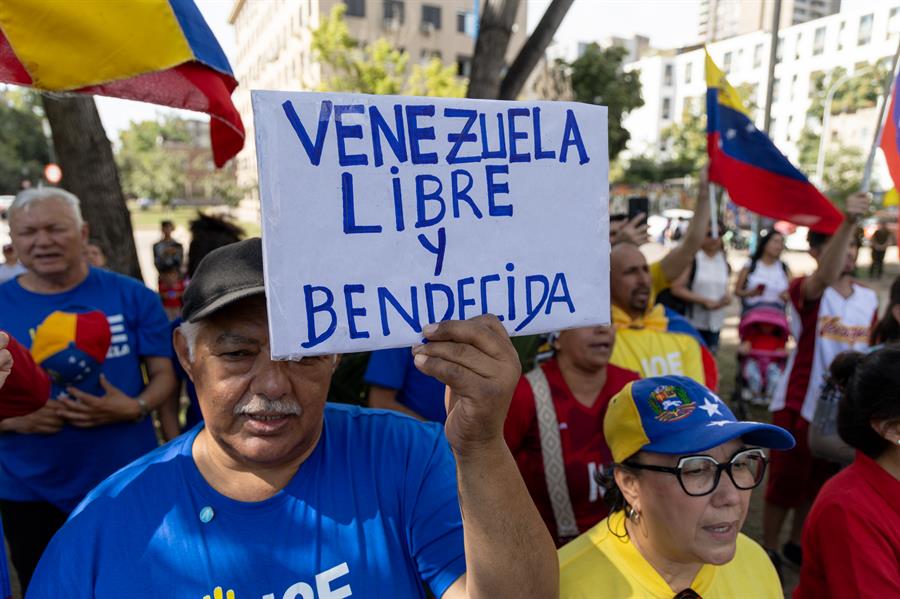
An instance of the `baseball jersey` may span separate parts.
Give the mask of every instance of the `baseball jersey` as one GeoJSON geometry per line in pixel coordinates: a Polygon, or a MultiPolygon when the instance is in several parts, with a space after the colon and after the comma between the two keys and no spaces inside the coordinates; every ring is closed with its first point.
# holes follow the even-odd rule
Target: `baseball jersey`
{"type": "MultiPolygon", "coordinates": [[[[540,365],[547,379],[558,422],[566,480],[578,530],[583,532],[604,518],[608,512],[602,500],[602,491],[595,478],[601,468],[613,461],[603,433],[603,420],[609,400],[629,382],[639,378],[637,373],[611,365],[607,366],[607,378],[593,405],[588,407],[577,401],[565,381],[556,359],[552,358],[540,365]]],[[[533,390],[523,375],[515,391],[504,426],[504,435],[528,489],[542,517],[557,541],[557,528],[545,477],[541,441],[533,390]]]]}
{"type": "Polygon", "coordinates": [[[28,599],[116,597],[170,597],[230,599],[260,599],[346,597],[425,598],[423,580],[438,598],[466,569],[455,464],[442,427],[392,412],[338,404],[326,406],[320,441],[283,490],[260,502],[240,502],[218,493],[203,477],[192,458],[192,446],[202,424],[115,474],[90,493],[47,547],[30,585],[28,599]]]}
{"type": "Polygon", "coordinates": [[[774,393],[770,411],[789,409],[799,412],[808,423],[813,420],[817,400],[824,385],[830,364],[839,353],[849,350],[865,351],[869,344],[870,333],[877,320],[878,298],[875,291],[854,282],[851,295],[845,298],[832,287],[828,287],[819,300],[807,300],[803,294],[803,283],[807,277],[800,277],[792,281],[789,290],[791,300],[789,310],[792,333],[798,344],[789,357],[785,370],[774,393]]]}

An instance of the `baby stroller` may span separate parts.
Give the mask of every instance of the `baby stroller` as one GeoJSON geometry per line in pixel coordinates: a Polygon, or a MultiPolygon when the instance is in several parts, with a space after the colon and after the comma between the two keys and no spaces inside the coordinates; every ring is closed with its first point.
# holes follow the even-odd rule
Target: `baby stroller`
{"type": "Polygon", "coordinates": [[[790,333],[787,318],[782,310],[767,306],[760,306],[746,311],[742,317],[738,329],[740,343],[738,349],[738,364],[733,403],[740,418],[746,417],[749,405],[766,406],[770,403],[773,393],[784,370],[787,358],[786,346],[790,333]]]}

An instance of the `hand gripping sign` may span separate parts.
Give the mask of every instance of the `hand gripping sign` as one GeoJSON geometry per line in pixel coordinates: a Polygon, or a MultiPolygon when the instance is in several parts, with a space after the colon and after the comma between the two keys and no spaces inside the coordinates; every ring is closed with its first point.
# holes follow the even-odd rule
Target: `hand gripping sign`
{"type": "Polygon", "coordinates": [[[262,213],[265,275],[273,358],[279,359],[407,346],[421,341],[423,325],[449,319],[464,319],[487,313],[495,314],[513,336],[609,322],[608,164],[606,107],[560,102],[514,102],[343,94],[252,91],[262,213]]]}

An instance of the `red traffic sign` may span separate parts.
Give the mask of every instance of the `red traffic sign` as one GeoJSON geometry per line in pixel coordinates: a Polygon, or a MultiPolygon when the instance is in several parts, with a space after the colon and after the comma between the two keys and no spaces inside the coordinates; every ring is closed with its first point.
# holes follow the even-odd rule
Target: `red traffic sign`
{"type": "Polygon", "coordinates": [[[45,166],[44,171],[44,178],[50,183],[55,184],[60,182],[62,178],[62,170],[56,163],[50,163],[45,166]]]}

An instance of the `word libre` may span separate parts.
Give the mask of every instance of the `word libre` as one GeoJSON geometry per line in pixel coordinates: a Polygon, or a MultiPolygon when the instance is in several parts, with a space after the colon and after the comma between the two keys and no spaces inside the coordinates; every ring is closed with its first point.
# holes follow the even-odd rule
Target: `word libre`
{"type": "Polygon", "coordinates": [[[608,276],[608,168],[605,108],[571,103],[519,102],[333,94],[252,92],[263,221],[263,238],[273,357],[280,358],[405,346],[419,342],[424,324],[491,313],[498,316],[511,334],[528,334],[609,321],[608,276]]]}

